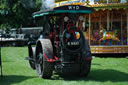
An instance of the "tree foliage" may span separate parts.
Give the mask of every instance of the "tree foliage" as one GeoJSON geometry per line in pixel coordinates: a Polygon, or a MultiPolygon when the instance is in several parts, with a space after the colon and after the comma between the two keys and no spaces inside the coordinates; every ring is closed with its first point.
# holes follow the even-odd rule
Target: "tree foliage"
{"type": "MultiPolygon", "coordinates": [[[[34,7],[29,8],[25,8],[23,2],[22,4],[22,0],[0,0],[0,27],[1,29],[12,28],[19,28],[20,26],[27,27],[33,26],[32,13],[39,10],[40,8],[40,0],[35,0],[35,2],[33,6],[34,7]]],[[[29,4],[28,2],[27,4],[29,4]]]]}
{"type": "MultiPolygon", "coordinates": [[[[0,29],[14,28],[18,28],[22,26],[23,27],[29,27],[34,26],[32,18],[32,13],[36,11],[39,11],[41,6],[41,0],[0,0],[0,29]]],[[[63,1],[61,0],[54,0],[57,2],[63,1]]],[[[66,0],[62,0],[64,1],[66,0]]]]}

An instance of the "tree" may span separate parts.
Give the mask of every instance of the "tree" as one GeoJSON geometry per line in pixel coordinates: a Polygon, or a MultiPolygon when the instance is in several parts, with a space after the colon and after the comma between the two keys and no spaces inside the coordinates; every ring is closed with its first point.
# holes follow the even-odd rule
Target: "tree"
{"type": "MultiPolygon", "coordinates": [[[[34,26],[32,17],[32,13],[40,10],[41,4],[41,0],[0,0],[0,28],[5,28],[3,29],[12,28],[17,28],[21,27],[21,25],[24,27],[29,27],[34,26]]],[[[63,1],[61,0],[54,0],[57,2],[63,1]]],[[[66,0],[62,0],[64,1],[66,0]]]]}
{"type": "MultiPolygon", "coordinates": [[[[13,27],[18,28],[22,25],[23,27],[32,26],[33,26],[32,13],[39,10],[41,8],[39,8],[41,4],[40,1],[41,0],[35,0],[33,5],[30,6],[32,7],[25,7],[25,3],[21,2],[24,0],[0,0],[0,22],[1,28],[6,28],[11,27],[11,28],[13,27]]],[[[28,2],[27,5],[29,4],[28,2]]]]}

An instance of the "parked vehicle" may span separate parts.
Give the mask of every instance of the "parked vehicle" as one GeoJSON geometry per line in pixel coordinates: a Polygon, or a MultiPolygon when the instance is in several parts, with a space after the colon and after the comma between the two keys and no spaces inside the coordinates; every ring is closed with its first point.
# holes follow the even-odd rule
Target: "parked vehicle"
{"type": "Polygon", "coordinates": [[[24,34],[24,38],[30,41],[35,41],[39,38],[40,34],[40,33],[43,29],[43,27],[27,27],[25,28],[20,28],[20,33],[23,34],[24,34]]]}
{"type": "Polygon", "coordinates": [[[63,75],[69,76],[70,75],[87,76],[90,71],[91,63],[92,58],[90,48],[88,42],[85,38],[83,33],[81,29],[82,27],[82,20],[84,15],[87,14],[91,13],[93,12],[93,8],[77,5],[68,5],[64,6],[60,6],[47,11],[41,11],[33,13],[33,17],[36,19],[36,18],[40,18],[43,19],[43,28],[42,37],[40,38],[35,42],[29,42],[28,47],[29,57],[27,58],[31,67],[31,68],[36,69],[38,76],[42,78],[50,78],[52,75],[53,70],[55,70],[58,74],[63,75]]]}

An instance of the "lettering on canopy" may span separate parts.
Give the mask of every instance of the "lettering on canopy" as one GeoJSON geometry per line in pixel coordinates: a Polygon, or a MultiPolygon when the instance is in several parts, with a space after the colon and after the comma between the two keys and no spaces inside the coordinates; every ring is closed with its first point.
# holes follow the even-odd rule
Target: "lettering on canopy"
{"type": "Polygon", "coordinates": [[[68,6],[68,9],[71,10],[79,10],[80,9],[79,6],[68,6]]]}

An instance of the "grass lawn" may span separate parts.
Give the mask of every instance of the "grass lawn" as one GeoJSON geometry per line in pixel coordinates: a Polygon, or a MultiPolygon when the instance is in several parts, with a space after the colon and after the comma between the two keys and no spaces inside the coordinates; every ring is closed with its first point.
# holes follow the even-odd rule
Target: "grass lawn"
{"type": "Polygon", "coordinates": [[[3,72],[4,76],[2,79],[0,76],[0,85],[128,85],[128,59],[124,58],[93,58],[92,64],[91,71],[87,78],[81,78],[79,77],[66,79],[58,76],[57,74],[53,74],[52,78],[50,79],[42,79],[37,77],[36,72],[37,71],[30,69],[28,61],[24,60],[24,58],[28,56],[28,51],[27,47],[5,47],[7,48],[2,48],[2,54],[3,68],[3,72]]]}

